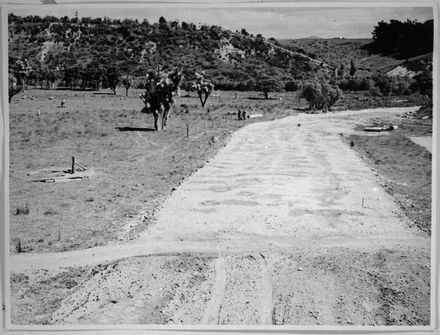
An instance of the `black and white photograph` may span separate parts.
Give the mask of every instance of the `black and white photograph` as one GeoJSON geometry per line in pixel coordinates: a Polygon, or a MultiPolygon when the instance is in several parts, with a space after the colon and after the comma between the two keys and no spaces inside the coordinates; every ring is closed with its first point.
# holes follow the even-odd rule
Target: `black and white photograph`
{"type": "Polygon", "coordinates": [[[412,3],[385,2],[377,3],[353,2],[342,4],[305,2],[285,3],[118,3],[56,0],[44,1],[30,0],[1,7],[4,73],[3,127],[2,146],[6,193],[3,220],[5,263],[2,275],[5,321],[10,329],[65,329],[95,327],[154,326],[165,329],[244,329],[276,331],[282,329],[431,329],[435,324],[436,303],[435,222],[433,194],[437,107],[437,28],[438,2],[412,3]]]}

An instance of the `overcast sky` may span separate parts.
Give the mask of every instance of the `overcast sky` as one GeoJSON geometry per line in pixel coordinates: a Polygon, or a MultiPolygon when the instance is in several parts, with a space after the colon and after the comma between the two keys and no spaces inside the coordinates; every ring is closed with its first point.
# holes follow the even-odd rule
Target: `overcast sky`
{"type": "Polygon", "coordinates": [[[168,21],[176,19],[182,21],[212,25],[219,25],[227,29],[235,30],[244,28],[249,32],[255,34],[261,33],[264,37],[287,38],[298,38],[310,36],[319,36],[325,38],[330,38],[342,36],[348,38],[370,38],[374,26],[381,20],[387,21],[391,19],[404,20],[410,19],[422,22],[433,18],[433,11],[431,7],[358,7],[341,8],[303,7],[255,8],[255,6],[227,8],[206,8],[146,7],[133,4],[110,8],[105,8],[101,3],[95,6],[83,8],[79,5],[64,7],[59,5],[41,6],[43,5],[29,6],[18,9],[14,8],[9,11],[17,15],[36,15],[73,16],[76,10],[79,16],[122,18],[135,18],[141,21],[146,18],[149,22],[157,22],[161,15],[168,21]]]}

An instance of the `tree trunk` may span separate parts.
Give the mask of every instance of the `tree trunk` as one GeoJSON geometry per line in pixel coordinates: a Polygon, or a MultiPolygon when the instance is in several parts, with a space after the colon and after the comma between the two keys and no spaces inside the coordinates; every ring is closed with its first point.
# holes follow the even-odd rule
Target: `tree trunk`
{"type": "Polygon", "coordinates": [[[167,123],[169,115],[169,109],[167,109],[163,111],[162,120],[162,130],[166,130],[167,126],[167,123]]]}
{"type": "Polygon", "coordinates": [[[202,108],[204,108],[206,100],[204,102],[203,98],[202,93],[197,94],[199,95],[200,103],[201,101],[202,108]]]}
{"type": "Polygon", "coordinates": [[[129,88],[126,88],[126,97],[128,97],[128,92],[129,88]]]}
{"type": "Polygon", "coordinates": [[[154,123],[154,127],[157,132],[159,129],[158,119],[159,121],[159,115],[158,111],[153,111],[154,123]]]}
{"type": "Polygon", "coordinates": [[[264,96],[267,101],[269,99],[268,94],[268,92],[266,91],[262,92],[264,93],[264,96]]]}

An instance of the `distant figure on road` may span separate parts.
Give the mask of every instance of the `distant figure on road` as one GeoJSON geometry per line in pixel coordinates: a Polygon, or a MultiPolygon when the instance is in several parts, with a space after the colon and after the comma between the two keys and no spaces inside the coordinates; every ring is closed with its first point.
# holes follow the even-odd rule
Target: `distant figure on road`
{"type": "Polygon", "coordinates": [[[241,120],[241,111],[242,110],[238,109],[238,120],[241,120]]]}

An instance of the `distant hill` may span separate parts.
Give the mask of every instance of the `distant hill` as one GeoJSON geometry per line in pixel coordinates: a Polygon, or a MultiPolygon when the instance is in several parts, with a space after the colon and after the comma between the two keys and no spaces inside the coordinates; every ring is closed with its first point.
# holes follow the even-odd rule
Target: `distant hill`
{"type": "Polygon", "coordinates": [[[297,50],[286,47],[274,39],[267,39],[260,35],[250,35],[245,30],[233,32],[218,26],[197,25],[187,22],[167,21],[162,17],[155,23],[127,19],[123,20],[104,18],[64,18],[31,16],[23,17],[9,14],[9,57],[20,57],[28,60],[36,80],[50,72],[55,72],[60,81],[67,78],[87,84],[88,76],[96,77],[103,66],[109,64],[118,68],[123,74],[134,76],[144,76],[147,70],[156,68],[159,64],[165,67],[181,66],[188,81],[192,80],[196,71],[205,71],[207,77],[213,80],[217,88],[242,90],[257,88],[260,78],[275,78],[282,85],[297,78],[308,79],[327,73],[331,70],[325,63],[297,50]]]}
{"type": "Polygon", "coordinates": [[[355,62],[357,69],[356,75],[361,77],[370,76],[376,73],[386,73],[398,66],[408,67],[409,71],[425,71],[432,63],[433,41],[433,20],[428,20],[423,23],[409,20],[402,22],[393,19],[388,22],[380,21],[372,30],[372,39],[352,39],[346,38],[318,39],[314,38],[302,39],[288,39],[278,41],[285,47],[308,55],[313,58],[319,59],[333,67],[343,66],[349,69],[351,60],[355,62]]]}
{"type": "Polygon", "coordinates": [[[322,37],[316,36],[307,36],[309,37],[305,37],[299,38],[302,40],[312,40],[323,39],[322,37]]]}
{"type": "Polygon", "coordinates": [[[377,72],[381,72],[384,67],[388,69],[401,63],[402,62],[392,57],[373,54],[365,48],[374,40],[370,39],[356,39],[334,38],[329,39],[312,40],[308,39],[280,40],[279,42],[287,48],[297,50],[314,58],[319,59],[327,63],[333,67],[339,67],[343,64],[345,68],[349,69],[351,60],[354,60],[358,69],[357,76],[368,76],[377,72]]]}

